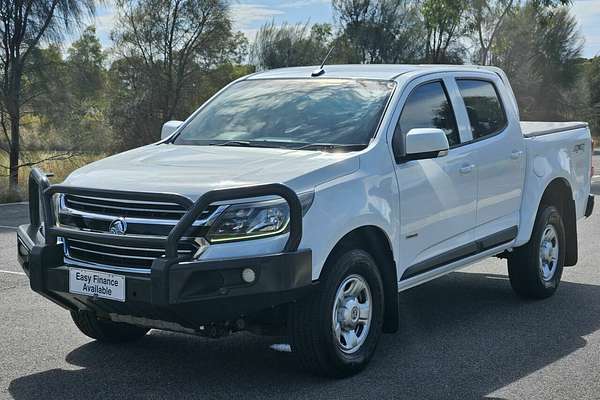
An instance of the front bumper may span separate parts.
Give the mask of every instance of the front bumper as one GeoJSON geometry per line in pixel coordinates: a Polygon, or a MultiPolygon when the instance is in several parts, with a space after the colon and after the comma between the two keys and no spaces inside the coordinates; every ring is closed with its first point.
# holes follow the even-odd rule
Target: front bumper
{"type": "Polygon", "coordinates": [[[115,319],[124,316],[142,318],[151,324],[166,321],[194,330],[207,323],[232,321],[254,315],[268,309],[297,300],[309,293],[312,288],[311,250],[304,250],[253,257],[171,263],[166,259],[156,259],[152,266],[150,274],[116,273],[125,277],[126,283],[125,302],[69,293],[69,266],[64,263],[63,244],[54,245],[36,244],[30,225],[23,225],[18,230],[19,261],[29,277],[31,289],[69,310],[83,310],[92,312],[102,318],[115,319]],[[250,268],[255,271],[256,279],[253,283],[245,283],[241,276],[244,268],[250,268]]]}
{"type": "MultiPolygon", "coordinates": [[[[45,175],[34,168],[30,176],[29,189],[31,224],[18,227],[18,259],[28,276],[33,290],[69,310],[92,312],[99,317],[119,321],[128,321],[165,329],[198,331],[205,324],[235,321],[296,300],[308,294],[314,286],[312,280],[311,249],[298,249],[302,233],[302,209],[297,195],[285,185],[275,184],[212,191],[204,194],[195,202],[176,194],[143,193],[108,191],[50,185],[45,175]],[[183,259],[177,251],[179,241],[206,208],[216,202],[272,195],[280,196],[289,203],[290,211],[289,235],[282,252],[252,257],[205,260],[183,259]],[[109,196],[119,199],[133,199],[176,202],[187,210],[166,237],[117,235],[64,228],[55,223],[50,200],[57,193],[67,193],[85,196],[109,196]],[[69,265],[65,261],[63,244],[58,238],[87,240],[131,246],[152,244],[164,247],[165,255],[153,260],[149,274],[130,272],[113,272],[125,277],[125,302],[71,293],[69,289],[69,265]],[[250,267],[255,273],[255,280],[248,284],[242,278],[242,271],[250,267]]],[[[82,268],[93,270],[93,265],[82,268]]]]}

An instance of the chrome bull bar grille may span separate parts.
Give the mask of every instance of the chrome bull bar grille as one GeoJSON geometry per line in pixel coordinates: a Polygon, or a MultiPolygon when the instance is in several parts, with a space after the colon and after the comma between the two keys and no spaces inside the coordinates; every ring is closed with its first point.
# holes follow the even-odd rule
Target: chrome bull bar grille
{"type": "MultiPolygon", "coordinates": [[[[65,239],[64,242],[65,255],[67,262],[72,261],[77,265],[90,264],[95,266],[116,267],[120,269],[131,268],[150,269],[153,260],[165,256],[164,248],[155,247],[153,248],[146,248],[101,244],[89,241],[69,239],[65,239]]],[[[198,245],[192,241],[180,243],[178,247],[178,254],[182,257],[192,257],[198,249],[198,245]]]]}
{"type": "MultiPolygon", "coordinates": [[[[68,195],[63,196],[63,203],[64,207],[81,213],[94,214],[117,218],[121,217],[145,219],[164,220],[178,221],[185,214],[186,210],[183,206],[173,203],[141,201],[123,200],[116,200],[103,198],[68,195]]],[[[217,207],[210,207],[200,215],[200,219],[207,218],[217,207]]]]}
{"type": "MultiPolygon", "coordinates": [[[[53,203],[57,208],[56,217],[59,226],[82,231],[126,235],[152,236],[165,238],[181,218],[188,211],[183,205],[172,202],[144,201],[129,199],[112,199],[108,197],[84,196],[69,194],[60,194],[58,200],[53,203]],[[117,223],[119,229],[114,228],[117,223]]],[[[92,238],[88,240],[66,239],[60,238],[63,242],[66,263],[82,266],[91,266],[102,269],[130,270],[134,272],[148,272],[154,259],[165,256],[164,246],[129,246],[101,243],[92,238]]],[[[206,236],[210,223],[227,207],[221,206],[208,206],[186,233],[186,237],[193,238],[206,236]]],[[[198,251],[199,245],[192,239],[184,239],[178,245],[178,256],[190,258],[198,251]]]]}
{"type": "Polygon", "coordinates": [[[288,203],[290,210],[289,234],[283,249],[284,253],[297,251],[302,235],[302,206],[296,193],[288,187],[278,183],[216,190],[205,193],[195,202],[184,196],[171,193],[154,193],[92,189],[50,184],[45,174],[33,167],[29,179],[29,189],[31,229],[36,230],[42,228],[45,238],[44,248],[61,245],[64,250],[65,264],[88,265],[92,267],[150,273],[157,278],[160,287],[152,288],[158,297],[168,294],[167,280],[160,278],[168,275],[171,266],[179,262],[192,260],[198,246],[198,239],[204,237],[210,225],[228,206],[216,206],[212,204],[265,196],[279,196],[288,203]]]}

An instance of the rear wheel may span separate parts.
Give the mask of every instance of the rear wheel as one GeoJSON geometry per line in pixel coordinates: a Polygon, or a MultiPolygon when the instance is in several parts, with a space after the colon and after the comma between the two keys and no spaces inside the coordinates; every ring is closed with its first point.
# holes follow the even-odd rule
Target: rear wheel
{"type": "Polygon", "coordinates": [[[325,268],[318,293],[291,307],[289,324],[292,348],[304,368],[320,375],[342,377],[353,375],[363,369],[371,359],[382,331],[384,306],[383,287],[380,275],[373,258],[364,250],[355,249],[340,253],[331,260],[325,268]]]}
{"type": "Polygon", "coordinates": [[[542,299],[553,295],[560,283],[564,264],[566,246],[564,225],[560,212],[556,207],[549,205],[543,205],[538,214],[529,243],[514,250],[508,260],[508,269],[511,286],[518,295],[525,298],[542,299]]]}
{"type": "Polygon", "coordinates": [[[118,323],[110,321],[105,321],[97,319],[92,313],[79,311],[80,312],[71,311],[71,315],[74,322],[78,329],[84,334],[89,337],[97,340],[101,342],[114,343],[121,343],[135,341],[145,336],[149,329],[123,323],[118,323]]]}

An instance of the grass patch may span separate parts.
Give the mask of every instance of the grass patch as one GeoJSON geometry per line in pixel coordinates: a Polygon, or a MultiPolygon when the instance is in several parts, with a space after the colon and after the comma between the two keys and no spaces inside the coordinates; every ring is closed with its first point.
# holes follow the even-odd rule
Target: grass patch
{"type": "MultiPolygon", "coordinates": [[[[45,172],[55,174],[50,179],[51,183],[60,183],[73,171],[87,164],[108,156],[108,154],[100,153],[83,153],[73,154],[63,157],[59,156],[66,154],[63,152],[39,151],[24,151],[21,156],[21,163],[35,162],[39,160],[48,160],[34,166],[45,172]],[[51,159],[58,156],[59,158],[51,159]]],[[[6,153],[0,153],[0,204],[9,201],[20,201],[27,200],[28,186],[28,178],[31,168],[29,167],[24,167],[19,170],[19,178],[20,190],[17,198],[9,198],[8,193],[8,169],[3,168],[8,167],[9,163],[8,157],[6,153]]]]}

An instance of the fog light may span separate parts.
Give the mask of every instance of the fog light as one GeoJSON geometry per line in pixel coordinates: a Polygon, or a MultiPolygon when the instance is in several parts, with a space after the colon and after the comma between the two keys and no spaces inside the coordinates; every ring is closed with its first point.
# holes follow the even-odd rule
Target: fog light
{"type": "Polygon", "coordinates": [[[254,282],[256,278],[256,274],[254,270],[250,268],[245,268],[242,272],[242,278],[244,282],[248,283],[252,283],[254,282]]]}

